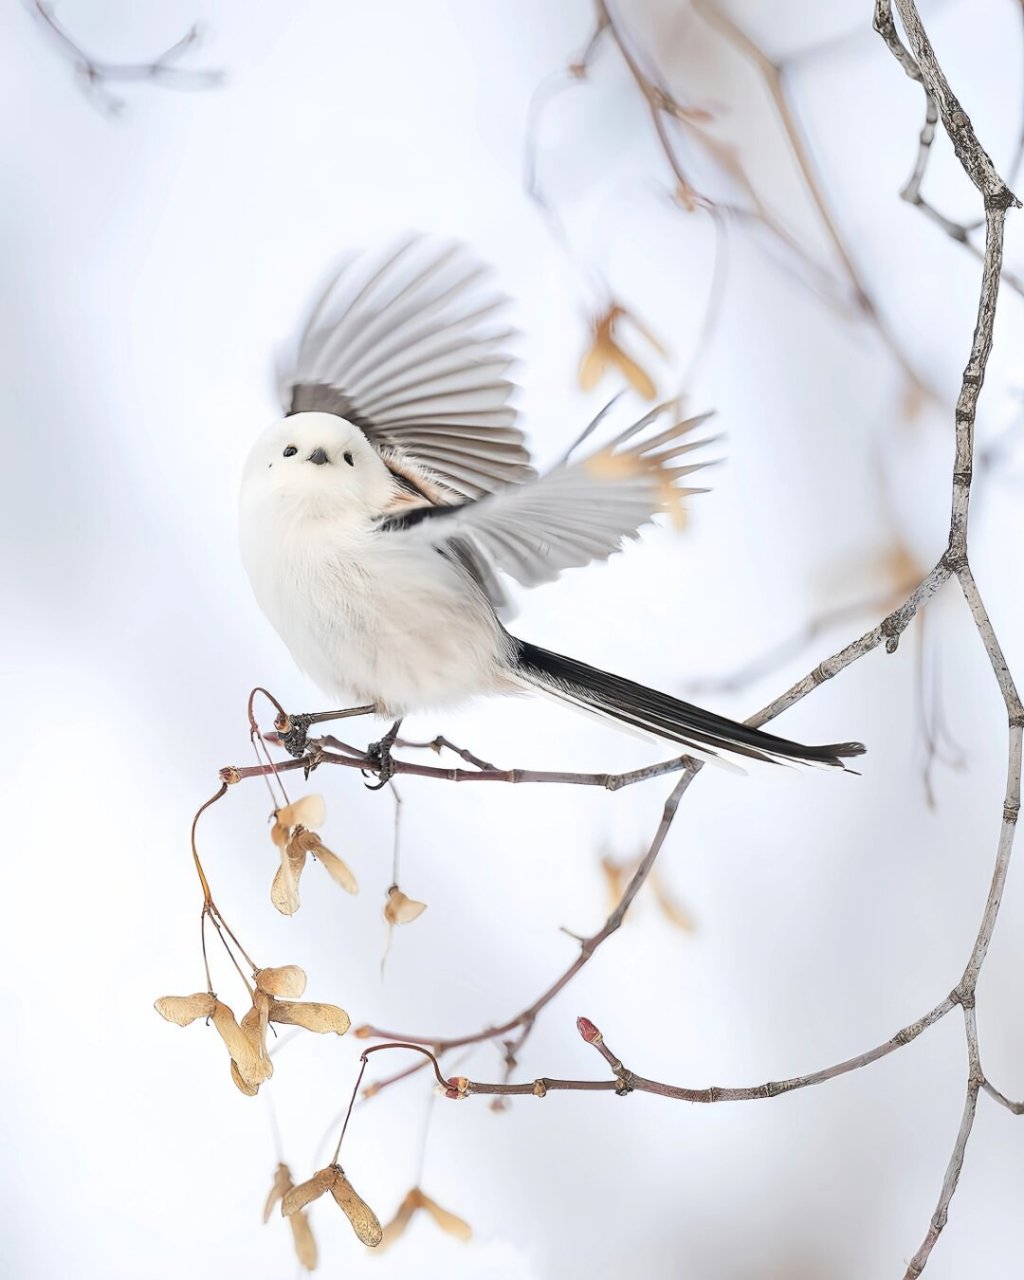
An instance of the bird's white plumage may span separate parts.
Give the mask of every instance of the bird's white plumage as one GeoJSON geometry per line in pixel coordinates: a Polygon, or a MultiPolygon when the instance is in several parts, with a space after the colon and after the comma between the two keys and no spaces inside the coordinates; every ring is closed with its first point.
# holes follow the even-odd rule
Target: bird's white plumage
{"type": "Polygon", "coordinates": [[[292,415],[271,427],[252,450],[243,482],[241,520],[243,558],[259,602],[304,671],[333,696],[374,703],[395,717],[413,708],[444,706],[481,693],[508,692],[521,685],[510,666],[510,642],[496,615],[488,586],[459,553],[461,541],[471,542],[478,562],[530,584],[555,578],[561,570],[609,555],[665,504],[675,477],[673,443],[692,426],[684,424],[621,453],[614,445],[582,461],[562,466],[538,480],[453,508],[431,508],[430,516],[405,528],[403,521],[426,510],[410,509],[398,482],[363,431],[336,415],[314,412],[292,415]],[[325,464],[309,460],[316,449],[324,450],[325,464]]]}
{"type": "Polygon", "coordinates": [[[325,413],[297,414],[272,427],[256,445],[246,467],[241,502],[241,551],[257,600],[303,670],[332,697],[377,705],[382,713],[398,717],[413,708],[452,705],[479,693],[510,691],[508,641],[485,594],[457,561],[444,557],[426,543],[410,547],[402,539],[379,532],[379,518],[402,498],[399,486],[363,433],[342,419],[325,413]],[[323,448],[331,460],[321,466],[307,460],[316,448],[323,448]],[[283,450],[294,447],[297,453],[286,459],[283,450]]]}

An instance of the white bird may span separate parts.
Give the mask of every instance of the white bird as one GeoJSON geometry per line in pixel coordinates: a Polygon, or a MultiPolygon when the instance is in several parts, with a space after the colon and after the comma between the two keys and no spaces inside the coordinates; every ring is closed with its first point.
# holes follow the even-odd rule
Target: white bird
{"type": "Polygon", "coordinates": [[[858,742],[809,747],[777,737],[513,637],[502,624],[508,604],[501,574],[529,587],[556,579],[562,571],[609,557],[659,512],[673,509],[690,490],[679,483],[702,464],[680,465],[678,460],[703,442],[687,438],[703,417],[675,423],[652,437],[643,434],[659,410],[583,460],[565,461],[541,477],[532,470],[512,405],[508,332],[496,320],[504,301],[481,282],[486,270],[464,250],[412,237],[384,259],[355,258],[342,270],[315,309],[301,338],[294,369],[283,381],[285,417],[266,429],[249,454],[241,490],[242,556],[258,602],[302,669],[329,695],[371,707],[396,722],[380,744],[381,780],[389,776],[389,749],[402,717],[410,711],[451,706],[477,695],[541,691],[634,730],[666,740],[701,758],[803,763],[838,767],[865,749],[858,742]]]}

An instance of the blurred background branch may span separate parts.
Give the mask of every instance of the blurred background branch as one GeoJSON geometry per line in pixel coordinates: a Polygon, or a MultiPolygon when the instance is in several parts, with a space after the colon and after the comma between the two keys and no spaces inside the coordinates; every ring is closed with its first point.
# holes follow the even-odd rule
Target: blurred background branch
{"type": "Polygon", "coordinates": [[[79,45],[56,15],[55,6],[44,0],[28,0],[30,10],[48,33],[53,44],[71,61],[80,83],[95,103],[110,114],[118,114],[125,106],[124,100],[112,91],[110,85],[144,83],[177,90],[204,90],[221,86],[225,80],[221,70],[191,68],[180,65],[180,61],[198,48],[201,41],[201,29],[197,24],[190,27],[183,36],[150,62],[120,63],[102,60],[88,53],[79,45]]]}

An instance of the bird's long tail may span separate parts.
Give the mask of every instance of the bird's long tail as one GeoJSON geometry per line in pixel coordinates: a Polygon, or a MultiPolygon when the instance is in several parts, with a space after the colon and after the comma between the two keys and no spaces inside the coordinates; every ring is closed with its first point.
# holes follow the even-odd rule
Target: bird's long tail
{"type": "Polygon", "coordinates": [[[768,734],[621,677],[511,637],[519,676],[532,686],[583,709],[594,712],[645,733],[666,739],[701,757],[729,761],[737,757],[772,763],[793,763],[842,768],[844,759],[864,754],[865,746],[856,742],[809,746],[768,734]]]}

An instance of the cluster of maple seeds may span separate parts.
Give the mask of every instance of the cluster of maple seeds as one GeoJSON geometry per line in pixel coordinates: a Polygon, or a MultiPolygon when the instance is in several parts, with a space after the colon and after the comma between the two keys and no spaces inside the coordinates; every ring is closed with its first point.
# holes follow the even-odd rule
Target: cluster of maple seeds
{"type": "Polygon", "coordinates": [[[253,972],[252,1005],[239,1022],[230,1007],[208,991],[185,996],[165,996],[155,1002],[156,1011],[168,1021],[184,1027],[202,1018],[213,1025],[227,1048],[231,1061],[231,1077],[239,1090],[249,1096],[255,1096],[260,1086],[273,1075],[273,1063],[267,1050],[266,1037],[270,1023],[298,1026],[313,1032],[343,1034],[350,1028],[350,1018],[344,1010],[333,1004],[298,1001],[306,986],[306,975],[298,965],[287,965],[282,967],[258,969],[253,972]]]}
{"type": "MultiPolygon", "coordinates": [[[[229,1054],[231,1079],[241,1092],[252,1097],[273,1074],[274,1065],[266,1044],[270,1023],[300,1027],[315,1033],[346,1034],[351,1024],[350,1016],[338,1005],[300,1000],[307,986],[307,975],[298,964],[262,968],[254,966],[215,906],[193,842],[193,852],[204,893],[203,922],[210,920],[246,986],[252,1005],[240,1019],[214,992],[203,946],[209,989],[184,996],[163,996],[154,1003],[162,1018],[183,1027],[202,1019],[217,1031],[229,1054]],[[228,937],[251,967],[252,986],[229,943],[228,937]]],[[[387,1246],[402,1234],[416,1210],[424,1209],[444,1231],[468,1241],[471,1228],[461,1219],[445,1210],[417,1187],[410,1191],[386,1229],[354,1189],[337,1161],[337,1151],[334,1162],[296,1186],[287,1165],[279,1162],[264,1210],[265,1223],[278,1202],[291,1227],[295,1252],[302,1266],[311,1271],[317,1266],[317,1247],[304,1207],[329,1191],[349,1219],[359,1240],[369,1247],[387,1246]]],[[[327,818],[323,797],[312,794],[274,810],[271,836],[281,859],[271,887],[271,902],[283,914],[293,916],[300,906],[299,883],[309,855],[322,864],[335,883],[353,895],[358,892],[357,880],[345,862],[324,845],[316,830],[327,818]]],[[[427,907],[391,884],[383,912],[388,928],[388,947],[394,926],[413,922],[427,907]]]]}
{"type": "MultiPolygon", "coordinates": [[[[271,885],[271,902],[283,915],[293,915],[300,907],[299,882],[309,854],[321,864],[336,883],[347,892],[354,895],[358,892],[357,880],[348,865],[325,845],[315,829],[322,826],[326,818],[326,808],[323,797],[314,794],[306,796],[275,811],[270,835],[279,852],[281,861],[271,885]]],[[[426,904],[408,897],[395,883],[389,887],[383,914],[390,931],[394,926],[413,922],[426,908],[426,904]]]]}

